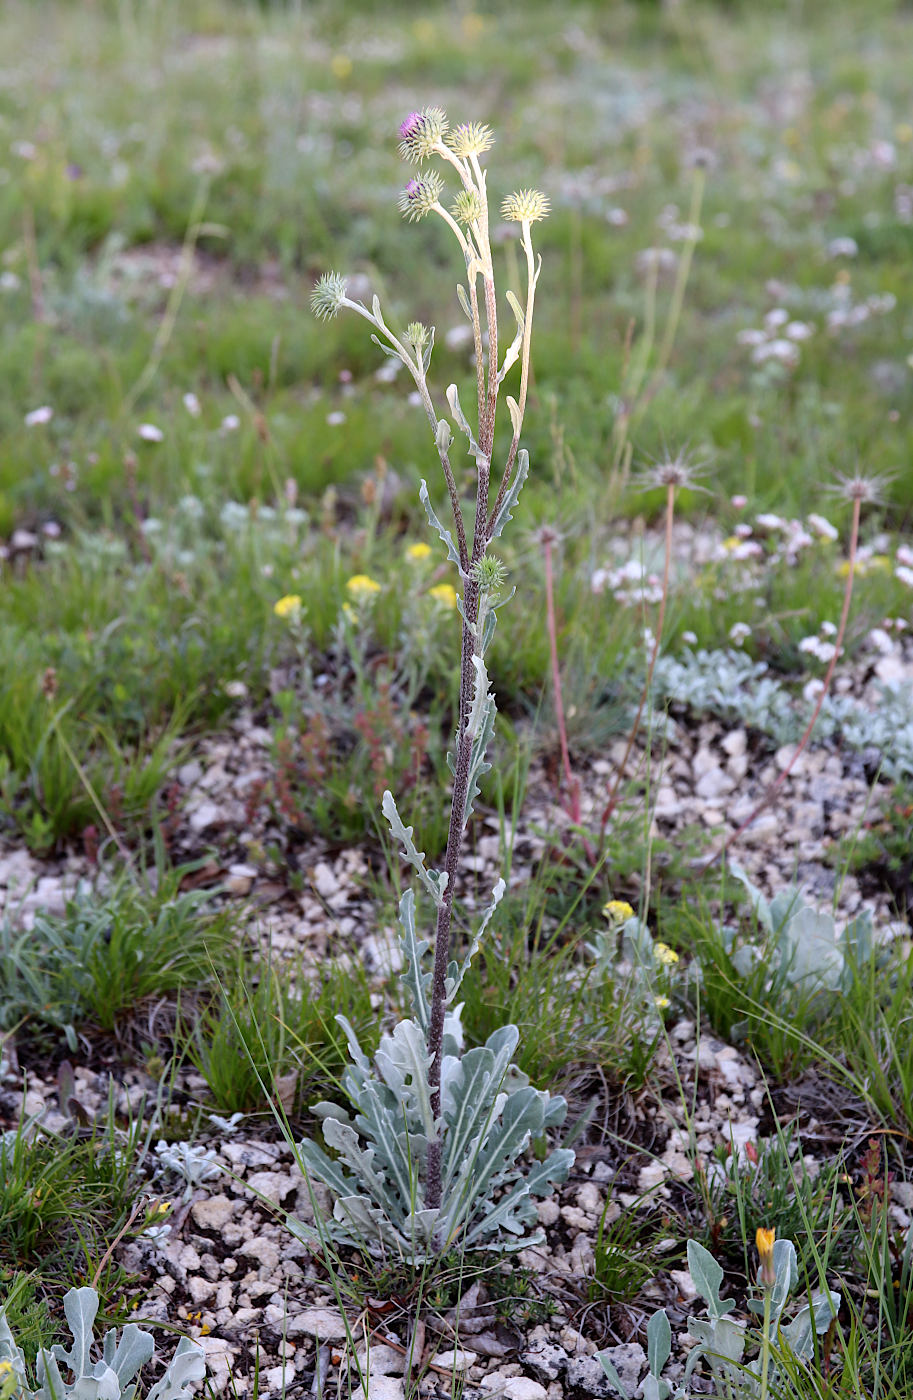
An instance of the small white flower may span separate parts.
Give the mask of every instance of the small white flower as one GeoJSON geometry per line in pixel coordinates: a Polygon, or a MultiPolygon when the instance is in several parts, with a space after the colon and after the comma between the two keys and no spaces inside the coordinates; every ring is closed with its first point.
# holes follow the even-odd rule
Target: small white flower
{"type": "Polygon", "coordinates": [[[895,577],[909,587],[913,587],[913,568],[902,565],[898,565],[895,570],[895,577]]]}
{"type": "Polygon", "coordinates": [[[50,406],[45,405],[37,408],[26,414],[24,419],[25,425],[29,427],[43,425],[51,421],[54,411],[50,406]]]}
{"type": "Polygon", "coordinates": [[[188,392],[183,395],[183,403],[188,413],[194,418],[198,418],[201,413],[201,406],[198,398],[196,394],[192,392],[188,392]]]}
{"type": "Polygon", "coordinates": [[[838,531],[826,518],[816,513],[811,513],[808,517],[808,524],[820,538],[832,541],[838,539],[838,531]]]}
{"type": "Polygon", "coordinates": [[[833,238],[827,245],[827,253],[830,258],[849,257],[855,257],[858,253],[858,245],[853,238],[846,236],[833,238]]]}
{"type": "Polygon", "coordinates": [[[328,414],[326,418],[327,424],[331,426],[338,426],[346,422],[346,414],[338,409],[328,414]]]}
{"type": "Polygon", "coordinates": [[[756,521],[757,525],[766,530],[783,530],[787,528],[787,522],[781,517],[770,512],[758,514],[756,521]]]}
{"type": "Polygon", "coordinates": [[[7,293],[12,293],[18,290],[21,284],[19,277],[12,270],[7,269],[0,273],[0,290],[7,293]]]}
{"type": "Polygon", "coordinates": [[[775,330],[786,324],[789,320],[789,312],[783,308],[775,308],[766,314],[763,319],[765,327],[769,330],[775,330]]]}
{"type": "Polygon", "coordinates": [[[872,646],[882,655],[889,655],[893,653],[894,649],[894,643],[889,635],[883,628],[875,627],[868,633],[868,639],[872,646]]]}
{"type": "Polygon", "coordinates": [[[825,641],[818,636],[811,636],[802,639],[799,644],[799,651],[815,656],[819,661],[828,662],[834,657],[836,649],[833,643],[825,641]]]}
{"type": "Polygon", "coordinates": [[[731,628],[728,635],[730,639],[735,646],[741,647],[751,634],[751,627],[743,622],[737,622],[731,628]]]}
{"type": "Polygon", "coordinates": [[[756,328],[746,328],[737,333],[736,340],[739,345],[745,345],[754,347],[765,344],[767,340],[767,336],[764,331],[756,328]]]}
{"type": "Polygon", "coordinates": [[[236,414],[232,413],[224,416],[220,425],[220,432],[227,433],[235,431],[240,427],[240,417],[236,414]]]}
{"type": "Polygon", "coordinates": [[[162,430],[155,425],[150,423],[142,423],[138,429],[138,434],[141,439],[147,442],[154,443],[161,443],[164,439],[164,434],[162,430]]]}
{"type": "Polygon", "coordinates": [[[809,323],[800,321],[790,321],[785,328],[785,336],[790,340],[794,342],[803,341],[811,337],[814,333],[814,326],[809,323]]]}
{"type": "Polygon", "coordinates": [[[698,640],[697,636],[692,630],[687,630],[682,633],[682,639],[684,643],[690,646],[696,645],[698,640]]]}

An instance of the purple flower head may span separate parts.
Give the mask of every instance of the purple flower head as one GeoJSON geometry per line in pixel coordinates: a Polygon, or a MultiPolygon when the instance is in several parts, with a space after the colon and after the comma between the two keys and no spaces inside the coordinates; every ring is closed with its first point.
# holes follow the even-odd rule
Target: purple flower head
{"type": "Polygon", "coordinates": [[[414,221],[422,218],[437,205],[444,188],[444,182],[435,171],[422,172],[416,177],[410,179],[399,197],[399,209],[409,219],[414,221]]]}
{"type": "Polygon", "coordinates": [[[406,119],[402,122],[399,128],[399,135],[401,139],[406,140],[413,136],[421,125],[422,121],[422,117],[420,112],[414,111],[408,115],[406,119]]]}

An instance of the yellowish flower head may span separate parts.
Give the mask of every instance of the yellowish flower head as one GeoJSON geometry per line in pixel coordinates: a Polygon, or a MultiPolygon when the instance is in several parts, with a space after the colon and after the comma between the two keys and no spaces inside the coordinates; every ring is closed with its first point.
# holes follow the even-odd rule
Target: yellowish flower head
{"type": "Polygon", "coordinates": [[[407,547],[406,552],[406,557],[409,562],[416,563],[422,562],[430,556],[432,552],[431,548],[426,542],[417,542],[407,547]]]}
{"type": "Polygon", "coordinates": [[[756,1232],[756,1245],[761,1263],[760,1278],[765,1287],[771,1287],[775,1281],[776,1276],[773,1258],[773,1253],[776,1236],[776,1229],[758,1228],[756,1232]]]}
{"type": "Polygon", "coordinates": [[[541,192],[534,189],[522,189],[511,194],[502,202],[501,215],[504,220],[530,224],[546,218],[550,211],[550,200],[541,192]]]}
{"type": "Polygon", "coordinates": [[[275,615],[281,619],[297,618],[301,611],[302,601],[300,595],[291,594],[281,597],[274,605],[273,610],[275,615]]]}
{"type": "Polygon", "coordinates": [[[433,587],[429,590],[429,596],[448,610],[455,610],[457,606],[457,593],[454,587],[449,584],[440,584],[433,587]]]}
{"type": "Polygon", "coordinates": [[[662,1010],[667,1009],[670,1005],[670,999],[664,995],[657,995],[654,999],[654,1004],[656,1008],[662,1010]]]}
{"type": "Polygon", "coordinates": [[[354,627],[359,626],[359,615],[351,605],[347,602],[342,604],[342,613],[350,624],[354,627]]]}
{"type": "Polygon", "coordinates": [[[381,585],[375,580],[366,574],[357,574],[348,579],[345,586],[349,597],[357,603],[365,604],[371,601],[375,595],[381,591],[381,585]]]}
{"type": "Polygon", "coordinates": [[[605,904],[602,910],[603,916],[614,925],[621,925],[634,916],[634,909],[627,901],[612,899],[605,904]]]}
{"type": "Polygon", "coordinates": [[[664,966],[670,966],[679,962],[679,954],[663,942],[659,941],[654,944],[654,956],[657,962],[664,966]]]}

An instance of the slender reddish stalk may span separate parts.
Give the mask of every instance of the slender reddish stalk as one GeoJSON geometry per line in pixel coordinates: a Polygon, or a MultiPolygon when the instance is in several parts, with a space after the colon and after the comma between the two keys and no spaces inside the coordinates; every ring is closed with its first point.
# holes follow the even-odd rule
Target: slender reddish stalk
{"type": "Polygon", "coordinates": [[[772,802],[809,742],[831,684],[847,626],[853,590],[862,500],[861,496],[855,495],[853,499],[853,510],[849,546],[848,572],[840,619],[834,645],[834,651],[829,663],[819,696],[807,726],[788,764],[768,787],[759,802],[746,820],[725,841],[698,872],[701,876],[719,860],[772,802]]]}
{"type": "Polygon", "coordinates": [[[675,484],[670,482],[666,489],[664,565],[661,597],[652,651],[637,710],[622,759],[616,771],[616,776],[601,818],[601,833],[603,837],[608,822],[617,804],[618,794],[640,725],[643,713],[650,690],[663,632],[670,578],[674,514],[675,484]]]}
{"type": "Polygon", "coordinates": [[[573,772],[571,765],[567,737],[562,688],[557,645],[557,632],[554,601],[554,587],[552,561],[552,547],[556,538],[552,531],[546,529],[539,532],[544,554],[547,621],[550,650],[553,696],[567,795],[565,811],[575,825],[579,825],[581,820],[580,795],[580,782],[573,772]]]}

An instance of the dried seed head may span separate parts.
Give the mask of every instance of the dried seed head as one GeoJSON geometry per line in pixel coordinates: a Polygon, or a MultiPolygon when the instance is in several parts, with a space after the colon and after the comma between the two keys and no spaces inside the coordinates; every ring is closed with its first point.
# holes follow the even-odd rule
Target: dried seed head
{"type": "Polygon", "coordinates": [[[490,128],[483,123],[466,122],[458,125],[447,137],[447,144],[458,157],[465,157],[482,154],[494,144],[494,135],[490,128]]]}
{"type": "Polygon", "coordinates": [[[457,196],[451,206],[451,214],[458,223],[468,225],[482,218],[484,213],[481,199],[477,191],[464,189],[457,196]]]}
{"type": "Polygon", "coordinates": [[[530,224],[544,219],[550,213],[550,200],[541,192],[534,189],[524,189],[511,194],[502,203],[501,213],[504,220],[530,224]]]}
{"type": "Polygon", "coordinates": [[[411,221],[420,220],[438,204],[444,187],[443,179],[434,171],[423,172],[409,181],[399,198],[398,204],[403,215],[411,221]]]}
{"type": "Polygon", "coordinates": [[[649,465],[639,474],[638,481],[644,489],[665,488],[703,490],[699,483],[699,477],[706,469],[706,464],[697,462],[683,451],[673,454],[666,454],[659,460],[649,465]]]}
{"type": "Polygon", "coordinates": [[[867,475],[857,470],[854,474],[838,475],[837,481],[827,488],[850,502],[859,501],[863,504],[877,505],[883,503],[885,496],[885,488],[891,478],[886,475],[867,475]]]}
{"type": "Polygon", "coordinates": [[[419,112],[412,112],[399,127],[400,142],[399,147],[400,153],[405,160],[416,163],[430,156],[442,143],[449,125],[445,112],[439,107],[428,107],[419,112]]]}
{"type": "Polygon", "coordinates": [[[347,284],[344,278],[334,272],[321,275],[311,294],[310,303],[313,313],[320,319],[325,320],[334,317],[338,312],[346,295],[347,284]]]}

